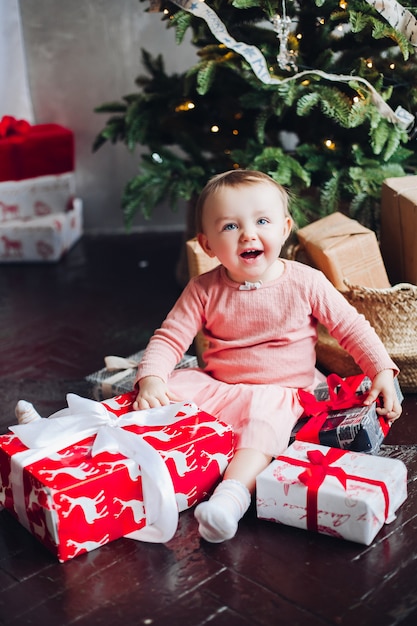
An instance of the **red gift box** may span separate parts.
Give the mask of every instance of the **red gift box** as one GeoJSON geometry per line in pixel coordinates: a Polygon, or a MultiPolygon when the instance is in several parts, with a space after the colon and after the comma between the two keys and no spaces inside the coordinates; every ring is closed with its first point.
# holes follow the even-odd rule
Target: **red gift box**
{"type": "Polygon", "coordinates": [[[74,170],[75,159],[74,152],[74,139],[72,131],[57,124],[41,124],[32,126],[27,123],[15,120],[9,116],[5,116],[0,122],[0,181],[19,180],[40,176],[65,173],[74,170]]]}
{"type": "Polygon", "coordinates": [[[132,392],[101,403],[71,394],[67,395],[68,407],[47,419],[11,427],[12,433],[0,437],[0,463],[2,504],[13,515],[62,562],[123,536],[145,541],[164,542],[173,537],[178,521],[178,512],[194,505],[211,491],[221,476],[233,454],[233,433],[231,428],[189,403],[177,404],[146,411],[130,411],[136,394],[132,392]]]}

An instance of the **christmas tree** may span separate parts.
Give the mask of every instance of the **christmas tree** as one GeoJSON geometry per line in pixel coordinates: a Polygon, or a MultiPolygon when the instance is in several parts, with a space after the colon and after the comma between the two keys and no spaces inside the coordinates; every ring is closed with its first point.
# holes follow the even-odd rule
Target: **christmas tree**
{"type": "Polygon", "coordinates": [[[406,8],[394,0],[265,0],[178,0],[170,2],[154,0],[149,9],[160,12],[166,27],[181,45],[186,33],[192,32],[192,43],[198,50],[199,61],[182,74],[167,75],[161,54],[155,58],[143,50],[143,60],[147,73],[136,78],[137,91],[123,97],[120,102],[104,104],[95,110],[111,115],[93,144],[96,151],[105,141],[124,142],[131,151],[139,144],[150,150],[140,157],[137,175],[127,183],[122,200],[126,225],[130,226],[138,210],[149,218],[155,205],[165,200],[174,210],[180,200],[192,200],[212,175],[236,167],[263,170],[289,189],[292,196],[292,210],[296,223],[300,226],[339,209],[377,231],[381,185],[384,179],[413,173],[416,166],[414,119],[417,102],[417,74],[416,51],[417,40],[416,1],[406,8]]]}

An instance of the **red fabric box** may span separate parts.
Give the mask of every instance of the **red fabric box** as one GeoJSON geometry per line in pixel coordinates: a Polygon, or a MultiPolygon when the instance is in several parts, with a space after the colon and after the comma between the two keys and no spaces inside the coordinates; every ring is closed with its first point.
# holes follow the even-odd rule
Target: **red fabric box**
{"type": "Polygon", "coordinates": [[[40,176],[65,173],[74,170],[75,159],[74,152],[74,139],[72,131],[57,124],[41,124],[32,126],[27,125],[22,132],[12,130],[4,134],[0,133],[0,181],[18,180],[40,176]]]}
{"type": "Polygon", "coordinates": [[[11,427],[12,433],[0,437],[0,463],[2,504],[13,515],[62,562],[123,536],[145,541],[164,542],[173,537],[178,521],[178,512],[194,505],[211,491],[224,471],[233,454],[233,434],[231,428],[189,403],[177,404],[159,409],[129,413],[135,396],[135,391],[101,403],[71,394],[67,396],[69,408],[58,412],[48,419],[11,427]],[[34,436],[30,448],[22,443],[34,436]]]}

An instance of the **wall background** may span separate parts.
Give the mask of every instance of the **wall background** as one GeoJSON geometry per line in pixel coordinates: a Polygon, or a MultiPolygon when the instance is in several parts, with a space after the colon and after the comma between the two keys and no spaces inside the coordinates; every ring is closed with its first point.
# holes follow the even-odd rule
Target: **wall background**
{"type": "MultiPolygon", "coordinates": [[[[197,58],[195,51],[189,42],[176,46],[174,29],[168,30],[159,13],[145,13],[148,4],[134,0],[72,0],[66,3],[53,0],[19,0],[30,90],[36,123],[59,123],[73,130],[76,144],[76,178],[78,195],[83,198],[85,211],[84,230],[90,233],[119,233],[124,231],[120,199],[125,183],[137,170],[138,157],[129,153],[124,145],[105,145],[94,155],[91,148],[94,138],[104,125],[107,115],[94,113],[94,108],[105,102],[116,100],[136,89],[134,79],[144,71],[141,61],[141,47],[154,54],[162,53],[168,73],[180,71],[192,65],[197,58]]],[[[159,206],[150,222],[140,217],[135,221],[135,231],[182,230],[184,221],[184,209],[175,214],[167,206],[159,206]]]]}

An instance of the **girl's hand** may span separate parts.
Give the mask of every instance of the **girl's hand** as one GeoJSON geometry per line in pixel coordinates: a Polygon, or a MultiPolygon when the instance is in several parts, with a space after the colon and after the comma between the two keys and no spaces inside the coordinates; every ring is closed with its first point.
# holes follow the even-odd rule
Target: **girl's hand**
{"type": "Polygon", "coordinates": [[[160,378],[156,376],[148,376],[140,380],[139,385],[139,391],[136,400],[133,404],[133,410],[139,410],[169,405],[171,401],[179,401],[179,399],[172,396],[169,391],[166,383],[160,378]]]}
{"type": "Polygon", "coordinates": [[[365,401],[364,400],[364,405],[368,405],[377,400],[378,396],[382,396],[383,406],[376,409],[377,413],[382,416],[383,416],[391,423],[400,417],[402,412],[402,408],[396,393],[393,380],[394,376],[393,370],[387,369],[378,373],[373,380],[371,388],[365,401]]]}

